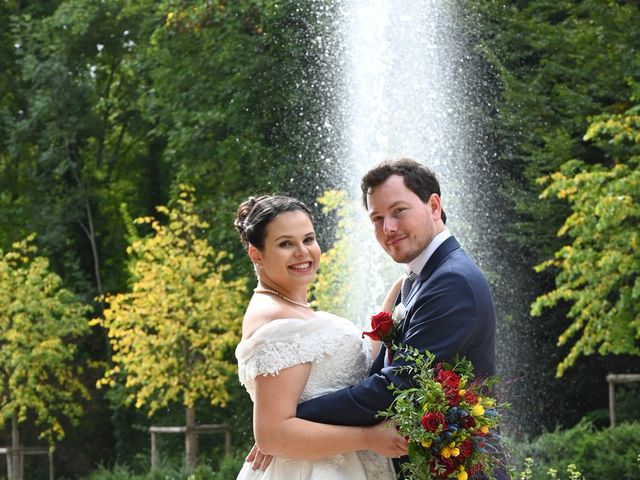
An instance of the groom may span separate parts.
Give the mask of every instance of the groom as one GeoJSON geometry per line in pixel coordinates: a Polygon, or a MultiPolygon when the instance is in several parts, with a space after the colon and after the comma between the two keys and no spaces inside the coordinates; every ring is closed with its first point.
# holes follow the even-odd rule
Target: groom
{"type": "MultiPolygon", "coordinates": [[[[457,354],[465,357],[472,362],[476,376],[485,377],[495,374],[495,340],[496,322],[494,306],[487,281],[478,267],[465,253],[458,242],[445,227],[446,217],[441,201],[439,185],[434,173],[424,165],[409,159],[401,159],[378,164],[363,177],[361,184],[364,204],[374,227],[377,241],[394,261],[404,264],[407,276],[402,289],[407,292],[403,299],[407,314],[396,335],[395,343],[414,347],[423,352],[427,350],[434,354],[436,362],[453,360],[457,354]]],[[[400,388],[411,386],[410,379],[398,373],[394,368],[403,362],[401,358],[395,358],[390,366],[385,364],[386,353],[384,346],[372,367],[369,377],[359,384],[301,403],[297,410],[297,417],[317,422],[344,425],[371,425],[381,421],[375,414],[390,407],[394,395],[387,387],[392,384],[400,388]]]]}
{"type": "MultiPolygon", "coordinates": [[[[377,241],[395,262],[404,264],[407,276],[404,281],[402,298],[407,314],[396,335],[395,343],[414,347],[423,352],[427,350],[435,354],[436,362],[453,360],[456,355],[464,356],[472,362],[477,377],[487,377],[495,374],[495,342],[496,322],[494,306],[487,281],[478,267],[465,253],[458,242],[445,227],[446,217],[441,201],[439,184],[433,172],[424,165],[409,159],[401,159],[378,164],[363,177],[361,185],[364,204],[374,228],[377,241]]],[[[381,422],[375,414],[390,407],[394,397],[388,386],[392,384],[400,388],[411,386],[410,380],[393,368],[403,363],[398,355],[391,365],[386,364],[385,346],[381,350],[370,371],[370,376],[361,383],[302,403],[298,406],[297,417],[304,419],[329,424],[366,426],[381,422]]]]}

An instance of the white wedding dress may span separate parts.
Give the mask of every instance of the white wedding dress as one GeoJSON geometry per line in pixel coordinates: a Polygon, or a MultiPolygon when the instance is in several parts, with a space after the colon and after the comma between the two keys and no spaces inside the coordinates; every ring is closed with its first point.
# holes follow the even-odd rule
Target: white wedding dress
{"type": "MultiPolygon", "coordinates": [[[[259,375],[277,375],[280,370],[299,364],[308,362],[312,364],[308,380],[299,401],[304,401],[362,381],[367,375],[372,362],[370,341],[362,338],[361,331],[347,320],[325,312],[319,312],[313,319],[282,319],[274,320],[261,327],[249,338],[240,342],[236,350],[240,380],[253,400],[255,391],[255,378],[259,375]]],[[[371,451],[362,451],[328,457],[318,461],[304,461],[275,457],[264,472],[251,470],[251,463],[245,463],[237,478],[243,480],[391,480],[395,478],[391,461],[371,451]]]]}

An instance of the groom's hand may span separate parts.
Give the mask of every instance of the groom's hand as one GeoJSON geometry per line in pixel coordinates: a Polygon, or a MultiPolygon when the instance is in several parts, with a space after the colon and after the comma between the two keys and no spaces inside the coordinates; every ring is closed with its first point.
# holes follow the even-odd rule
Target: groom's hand
{"type": "Polygon", "coordinates": [[[260,470],[265,471],[268,466],[271,462],[272,456],[264,454],[258,448],[257,444],[254,444],[253,448],[244,461],[253,463],[252,468],[254,470],[260,470]]]}

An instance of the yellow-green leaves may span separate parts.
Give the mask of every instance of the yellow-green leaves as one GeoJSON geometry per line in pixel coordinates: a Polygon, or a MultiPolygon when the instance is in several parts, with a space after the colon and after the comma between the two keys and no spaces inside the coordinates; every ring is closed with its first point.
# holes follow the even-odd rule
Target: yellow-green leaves
{"type": "Polygon", "coordinates": [[[314,298],[313,303],[314,307],[320,310],[330,311],[339,315],[347,316],[351,313],[349,307],[349,279],[355,275],[354,263],[349,260],[356,254],[356,246],[351,238],[353,227],[353,206],[348,200],[346,191],[331,190],[326,192],[317,200],[322,206],[324,214],[334,213],[337,217],[336,239],[332,247],[326,251],[322,253],[319,271],[311,288],[311,294],[314,298]]]}
{"type": "Polygon", "coordinates": [[[0,428],[17,411],[19,423],[25,421],[30,415],[35,414],[35,420],[40,429],[40,436],[47,439],[50,443],[65,436],[61,421],[65,418],[75,421],[81,414],[80,397],[88,397],[87,391],[78,378],[82,370],[74,365],[74,356],[76,352],[74,341],[88,332],[87,314],[89,307],[77,301],[72,293],[62,287],[61,278],[50,271],[48,259],[37,256],[32,236],[13,245],[11,251],[5,252],[0,251],[0,428]]]}
{"type": "Polygon", "coordinates": [[[176,208],[158,207],[158,212],[167,220],[162,222],[151,217],[137,218],[135,224],[150,226],[152,235],[134,240],[128,250],[131,260],[131,274],[133,281],[130,292],[110,295],[105,299],[109,306],[104,313],[104,318],[93,321],[107,329],[113,352],[113,366],[98,383],[109,384],[122,379],[129,392],[128,400],[138,407],[147,406],[150,414],[174,401],[190,408],[199,398],[208,399],[212,405],[224,405],[228,398],[225,382],[236,369],[232,351],[239,339],[242,310],[241,297],[246,285],[242,280],[227,281],[223,273],[229,268],[222,262],[225,252],[216,252],[201,235],[209,227],[194,211],[195,198],[192,188],[182,185],[176,208]]]}
{"type": "Polygon", "coordinates": [[[638,249],[640,229],[640,118],[637,105],[622,115],[613,115],[596,118],[588,128],[585,139],[594,142],[611,157],[611,164],[589,166],[578,160],[569,161],[562,166],[561,171],[540,179],[541,184],[547,184],[541,198],[555,196],[569,202],[572,211],[557,235],[571,238],[571,242],[556,252],[553,258],[535,267],[538,272],[552,267],[557,269],[556,288],[536,299],[531,308],[532,315],[541,315],[543,308],[552,307],[562,301],[571,305],[567,316],[573,321],[558,339],[558,345],[567,344],[577,337],[567,355],[557,367],[558,377],[582,355],[594,354],[640,354],[640,253],[638,249]]]}

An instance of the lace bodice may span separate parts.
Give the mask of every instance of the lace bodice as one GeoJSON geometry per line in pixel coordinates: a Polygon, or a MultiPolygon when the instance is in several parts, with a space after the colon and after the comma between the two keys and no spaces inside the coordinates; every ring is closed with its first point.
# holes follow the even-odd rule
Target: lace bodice
{"type": "Polygon", "coordinates": [[[298,364],[311,362],[312,366],[307,383],[300,398],[301,402],[362,381],[367,376],[371,363],[371,344],[352,323],[347,320],[325,312],[319,312],[314,319],[297,319],[291,318],[274,320],[258,329],[249,339],[240,342],[236,350],[240,381],[245,387],[253,400],[255,389],[255,378],[259,375],[275,375],[281,370],[298,364]]]}

